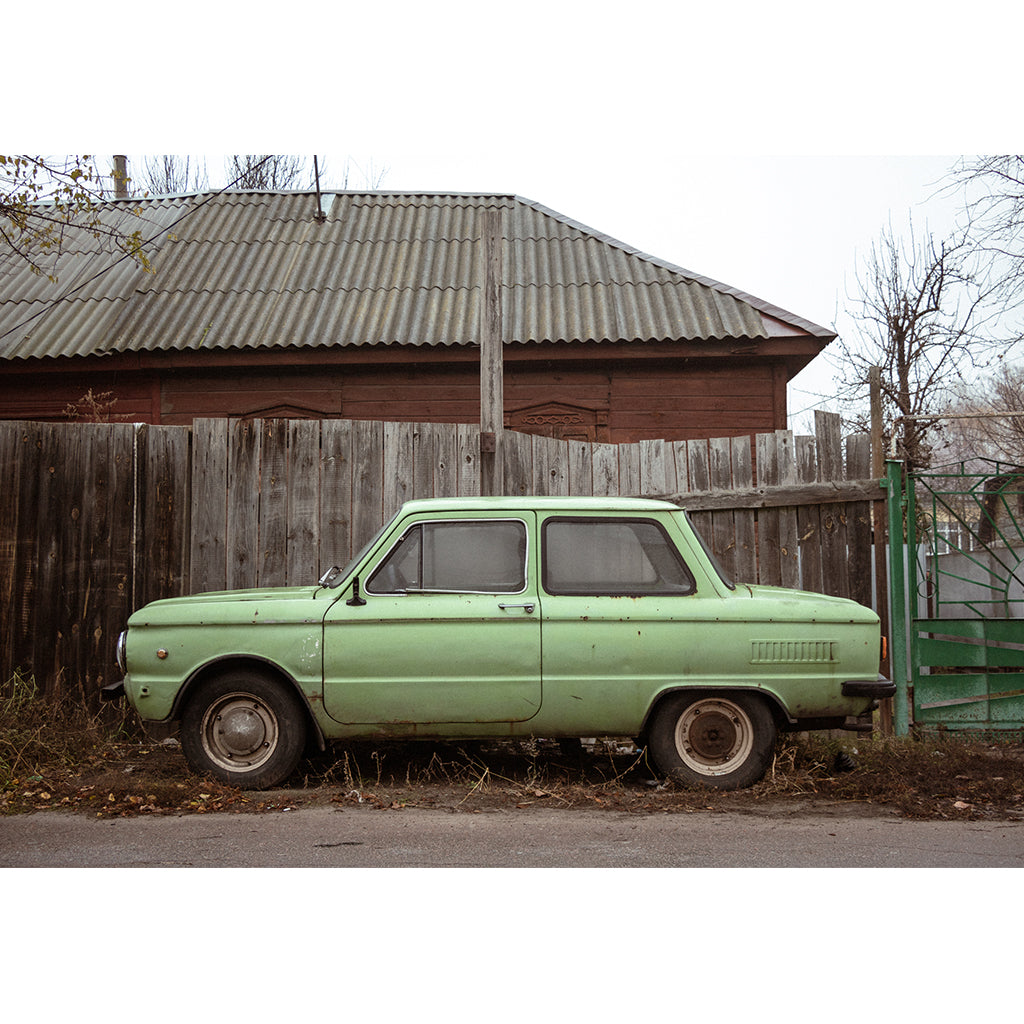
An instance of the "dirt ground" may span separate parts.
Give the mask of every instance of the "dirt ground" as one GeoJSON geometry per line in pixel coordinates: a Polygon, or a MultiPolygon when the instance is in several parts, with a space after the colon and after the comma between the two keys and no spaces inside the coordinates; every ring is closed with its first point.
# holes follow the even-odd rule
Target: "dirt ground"
{"type": "Polygon", "coordinates": [[[176,739],[105,744],[76,765],[38,768],[11,780],[0,794],[0,815],[56,808],[102,817],[220,812],[259,813],[326,804],[360,804],[387,811],[416,807],[467,813],[541,805],[566,809],[590,808],[637,814],[729,811],[765,815],[804,813],[853,816],[887,814],[917,819],[1024,820],[1024,749],[1020,742],[968,741],[957,738],[887,740],[857,737],[840,740],[782,739],[766,778],[751,789],[735,792],[687,788],[658,778],[630,741],[585,741],[581,744],[539,740],[449,744],[415,742],[341,745],[302,763],[287,787],[261,792],[245,792],[190,774],[176,739]]]}

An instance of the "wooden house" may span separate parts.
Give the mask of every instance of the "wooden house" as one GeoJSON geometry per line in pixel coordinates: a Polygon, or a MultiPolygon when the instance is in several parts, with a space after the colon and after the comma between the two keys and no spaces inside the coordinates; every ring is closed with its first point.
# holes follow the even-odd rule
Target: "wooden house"
{"type": "Polygon", "coordinates": [[[200,417],[381,419],[416,422],[479,422],[479,360],[486,266],[482,224],[487,210],[500,213],[499,329],[503,343],[505,425],[518,431],[611,442],[753,434],[787,427],[786,384],[835,337],[833,332],[736,289],[641,252],[527,199],[512,195],[388,193],[222,192],[110,202],[99,211],[105,223],[142,231],[153,272],[101,247],[86,231],[73,235],[52,270],[58,281],[34,275],[14,252],[0,253],[0,419],[62,420],[73,416],[185,425],[200,417]]]}

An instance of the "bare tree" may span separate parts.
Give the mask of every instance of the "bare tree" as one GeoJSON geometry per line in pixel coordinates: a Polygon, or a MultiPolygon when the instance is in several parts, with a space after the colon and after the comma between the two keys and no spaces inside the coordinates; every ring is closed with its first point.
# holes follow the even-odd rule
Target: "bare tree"
{"type": "Polygon", "coordinates": [[[256,190],[281,190],[306,187],[312,180],[311,172],[307,171],[305,158],[298,156],[272,155],[236,155],[231,157],[226,166],[227,176],[233,187],[256,190]]]}
{"type": "Polygon", "coordinates": [[[171,195],[207,191],[209,184],[205,160],[196,157],[172,155],[159,155],[145,158],[140,183],[148,192],[159,195],[171,195]]]}
{"type": "Polygon", "coordinates": [[[961,190],[968,230],[980,258],[980,264],[1003,291],[1005,298],[1011,306],[1020,302],[1021,287],[1024,282],[1024,155],[997,155],[993,156],[963,157],[950,171],[948,190],[961,190]]]}
{"type": "MultiPolygon", "coordinates": [[[[232,186],[241,189],[274,190],[314,188],[316,180],[312,159],[296,156],[262,155],[237,155],[231,157],[226,166],[227,177],[232,186]]],[[[324,158],[318,158],[319,183],[322,189],[348,189],[353,180],[359,180],[356,187],[369,190],[379,188],[388,172],[388,167],[379,167],[371,160],[364,167],[347,157],[342,171],[340,183],[332,183],[332,175],[324,158]]]]}
{"type": "Polygon", "coordinates": [[[947,460],[969,462],[976,457],[1024,465],[1024,367],[1003,362],[994,374],[969,387],[960,398],[952,402],[942,411],[949,418],[943,421],[942,450],[947,460]]]}
{"type": "Polygon", "coordinates": [[[997,338],[992,331],[1003,310],[996,300],[994,283],[975,271],[974,252],[966,232],[941,240],[928,233],[918,242],[911,224],[907,239],[898,238],[890,224],[873,246],[857,276],[858,294],[847,311],[858,327],[856,340],[843,339],[837,347],[846,378],[838,393],[849,404],[864,398],[871,366],[882,368],[883,413],[887,438],[896,434],[898,452],[911,469],[928,466],[931,455],[930,436],[936,425],[913,417],[937,413],[952,397],[954,387],[994,356],[997,346],[1010,340],[997,338]]]}
{"type": "MultiPolygon", "coordinates": [[[[369,190],[374,190],[380,187],[389,170],[387,166],[377,167],[372,159],[364,168],[349,157],[346,160],[343,173],[341,188],[345,190],[349,189],[353,166],[362,178],[362,182],[359,187],[369,190]]],[[[324,174],[324,165],[321,165],[320,172],[324,174]]]]}

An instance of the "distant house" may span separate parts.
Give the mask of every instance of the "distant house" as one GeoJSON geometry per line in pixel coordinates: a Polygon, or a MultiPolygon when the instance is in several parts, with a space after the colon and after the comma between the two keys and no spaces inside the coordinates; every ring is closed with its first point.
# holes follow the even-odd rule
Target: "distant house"
{"type": "Polygon", "coordinates": [[[501,305],[506,425],[517,430],[563,437],[617,442],[748,434],[786,428],[786,384],[834,338],[834,333],[745,293],[632,248],[529,200],[513,195],[369,193],[226,192],[110,202],[101,216],[142,231],[155,273],[100,251],[87,233],[74,240],[57,265],[58,284],[33,274],[14,254],[0,252],[0,419],[58,420],[87,393],[110,393],[115,418],[147,423],[190,424],[195,417],[319,417],[435,422],[477,422],[479,417],[478,350],[483,312],[484,250],[481,226],[486,210],[500,210],[503,236],[501,305]]]}

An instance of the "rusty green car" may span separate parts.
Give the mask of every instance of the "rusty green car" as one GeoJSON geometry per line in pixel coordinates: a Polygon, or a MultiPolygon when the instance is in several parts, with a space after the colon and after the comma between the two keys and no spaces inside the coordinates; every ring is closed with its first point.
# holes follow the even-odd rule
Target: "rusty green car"
{"type": "Polygon", "coordinates": [[[277,786],[294,771],[307,747],[347,739],[437,739],[629,737],[646,749],[653,768],[686,783],[729,789],[752,785],[766,773],[780,730],[861,727],[878,699],[894,691],[878,674],[880,634],[875,612],[847,599],[733,582],[723,573],[682,508],[656,499],[538,498],[416,499],[405,504],[343,569],[331,568],[315,585],[204,594],[153,602],[131,615],[116,652],[125,679],[108,688],[107,699],[125,696],[146,722],[180,721],[181,746],[192,769],[245,789],[277,786]]]}

